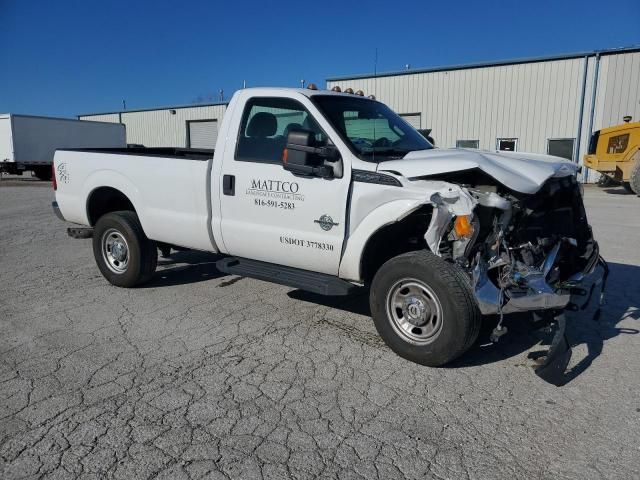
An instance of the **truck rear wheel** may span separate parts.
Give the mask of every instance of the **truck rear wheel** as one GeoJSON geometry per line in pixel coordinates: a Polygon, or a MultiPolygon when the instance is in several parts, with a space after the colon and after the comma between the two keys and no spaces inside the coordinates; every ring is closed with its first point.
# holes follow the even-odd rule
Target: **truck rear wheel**
{"type": "Polygon", "coordinates": [[[99,219],[94,228],[93,241],[93,249],[96,262],[102,274],[111,284],[121,287],[131,287],[145,283],[152,277],[157,265],[157,248],[155,242],[146,237],[136,214],[130,211],[119,211],[106,214],[99,219]]]}
{"type": "Polygon", "coordinates": [[[434,367],[443,365],[462,355],[475,341],[480,330],[481,316],[468,281],[459,269],[425,250],[403,254],[393,258],[382,265],[373,279],[370,296],[370,303],[373,319],[377,330],[387,345],[396,353],[402,357],[420,364],[434,367]]]}

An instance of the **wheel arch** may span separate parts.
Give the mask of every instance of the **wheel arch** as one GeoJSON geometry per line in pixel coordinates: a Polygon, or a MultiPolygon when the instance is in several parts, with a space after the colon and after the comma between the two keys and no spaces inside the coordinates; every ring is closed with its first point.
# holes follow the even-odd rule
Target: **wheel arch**
{"type": "Polygon", "coordinates": [[[95,226],[99,218],[108,213],[116,211],[132,211],[137,214],[135,206],[128,196],[118,189],[110,186],[100,186],[92,190],[87,197],[86,212],[87,218],[91,226],[95,226]]]}
{"type": "Polygon", "coordinates": [[[375,210],[365,217],[348,240],[340,267],[340,277],[354,281],[365,283],[369,282],[379,267],[386,261],[396,255],[423,248],[424,244],[419,241],[427,230],[432,211],[432,205],[416,200],[398,200],[386,204],[375,210]],[[415,239],[418,234],[418,243],[413,244],[409,241],[415,239]]]}
{"type": "Polygon", "coordinates": [[[137,214],[142,225],[145,226],[145,213],[141,207],[142,204],[139,190],[124,174],[108,169],[100,169],[91,173],[83,183],[82,192],[82,198],[86,198],[85,208],[85,212],[87,223],[91,226],[95,226],[95,224],[101,216],[112,211],[123,210],[133,211],[137,214]],[[108,202],[101,208],[97,208],[96,201],[108,202]],[[113,199],[111,203],[106,200],[113,199]]]}

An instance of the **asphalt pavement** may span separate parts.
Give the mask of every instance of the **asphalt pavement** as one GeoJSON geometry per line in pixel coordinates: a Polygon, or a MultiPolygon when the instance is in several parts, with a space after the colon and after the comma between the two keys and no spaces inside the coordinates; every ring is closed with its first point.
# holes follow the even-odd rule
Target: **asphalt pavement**
{"type": "Polygon", "coordinates": [[[558,388],[536,377],[530,357],[549,337],[518,317],[506,320],[510,332],[496,345],[488,343],[491,319],[470,353],[450,366],[436,369],[419,366],[397,357],[380,341],[369,315],[366,294],[346,299],[325,298],[265,282],[220,274],[215,267],[216,255],[184,251],[162,260],[152,283],[132,290],[110,286],[95,267],[90,240],[72,240],[49,208],[54,192],[43,182],[6,178],[0,184],[0,479],[31,478],[189,478],[492,479],[627,479],[640,477],[640,200],[618,188],[585,188],[588,215],[611,271],[607,303],[596,321],[592,309],[571,316],[568,335],[575,348],[567,384],[558,388]]]}

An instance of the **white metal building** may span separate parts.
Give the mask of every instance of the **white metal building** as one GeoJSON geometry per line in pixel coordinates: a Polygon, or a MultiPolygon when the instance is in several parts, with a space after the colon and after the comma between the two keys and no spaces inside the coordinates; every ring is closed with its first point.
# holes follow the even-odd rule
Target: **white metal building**
{"type": "Polygon", "coordinates": [[[586,150],[591,131],[621,123],[623,116],[630,115],[640,120],[640,47],[557,56],[384,73],[328,78],[327,88],[338,86],[374,95],[419,128],[430,128],[437,145],[441,147],[464,147],[549,153],[580,161],[586,150]]]}
{"type": "Polygon", "coordinates": [[[87,120],[122,123],[126,126],[128,144],[139,144],[149,147],[163,147],[214,148],[217,137],[218,125],[223,118],[227,103],[222,102],[203,105],[192,105],[136,110],[79,115],[78,119],[87,120]]]}
{"type": "MultiPolygon", "coordinates": [[[[402,71],[329,78],[327,88],[338,85],[343,89],[363,90],[366,95],[373,94],[418,128],[432,128],[437,147],[465,147],[525,151],[558,155],[580,162],[592,131],[620,123],[626,114],[640,120],[640,47],[579,53],[566,55],[402,71]]],[[[223,119],[226,103],[205,104],[80,115],[80,119],[119,122],[126,124],[128,142],[150,146],[214,148],[218,123],[223,119]]]]}

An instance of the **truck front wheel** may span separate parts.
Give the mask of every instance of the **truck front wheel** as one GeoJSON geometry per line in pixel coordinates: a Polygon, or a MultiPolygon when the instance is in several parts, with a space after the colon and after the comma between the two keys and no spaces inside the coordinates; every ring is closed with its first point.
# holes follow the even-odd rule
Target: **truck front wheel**
{"type": "Polygon", "coordinates": [[[157,263],[157,248],[155,242],[146,237],[136,214],[130,211],[119,211],[106,214],[99,219],[94,228],[93,241],[93,249],[96,262],[102,274],[111,284],[121,287],[132,287],[147,282],[152,276],[155,271],[157,263]]]}
{"type": "Polygon", "coordinates": [[[467,280],[457,267],[426,251],[416,251],[394,257],[381,266],[373,279],[370,295],[370,303],[373,319],[377,330],[387,345],[396,353],[402,357],[420,364],[434,367],[444,365],[461,355],[475,342],[480,328],[481,316],[467,280]]]}

